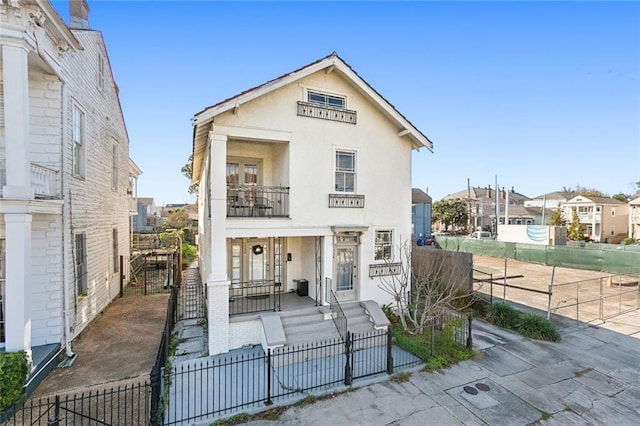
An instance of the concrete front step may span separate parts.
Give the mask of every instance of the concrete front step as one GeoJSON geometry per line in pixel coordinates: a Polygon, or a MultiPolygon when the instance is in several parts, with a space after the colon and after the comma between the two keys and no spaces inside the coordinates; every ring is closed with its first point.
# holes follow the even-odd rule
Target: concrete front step
{"type": "MultiPolygon", "coordinates": [[[[293,346],[311,342],[326,341],[340,338],[338,332],[332,319],[324,319],[323,315],[317,307],[293,311],[280,312],[280,316],[287,341],[286,346],[293,346]]],[[[373,331],[374,327],[365,311],[358,302],[342,305],[343,311],[348,321],[348,329],[353,333],[359,334],[373,331]]]]}

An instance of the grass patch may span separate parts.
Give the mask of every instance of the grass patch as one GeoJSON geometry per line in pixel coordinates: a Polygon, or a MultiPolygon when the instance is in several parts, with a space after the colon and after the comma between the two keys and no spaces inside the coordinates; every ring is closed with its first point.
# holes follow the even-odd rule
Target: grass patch
{"type": "Polygon", "coordinates": [[[407,372],[403,372],[396,374],[391,377],[390,381],[396,383],[404,383],[410,380],[411,376],[411,374],[407,372]]]}
{"type": "Polygon", "coordinates": [[[248,414],[244,413],[240,413],[231,417],[227,419],[223,419],[215,421],[211,426],[225,426],[242,424],[248,422],[253,418],[248,414]]]}
{"type": "Polygon", "coordinates": [[[506,302],[499,302],[491,306],[486,317],[486,320],[502,328],[512,330],[526,337],[539,340],[557,342],[561,341],[561,337],[552,322],[543,316],[531,313],[522,313],[506,302]]]}
{"type": "Polygon", "coordinates": [[[582,377],[587,373],[594,370],[594,369],[590,367],[583,370],[578,371],[574,373],[575,377],[582,377]]]}
{"type": "Polygon", "coordinates": [[[443,368],[461,361],[473,358],[475,351],[467,349],[455,339],[457,330],[467,326],[462,324],[460,317],[450,321],[446,324],[433,330],[429,326],[420,334],[410,334],[403,329],[400,321],[396,314],[392,312],[385,312],[392,325],[393,343],[427,363],[427,369],[432,370],[443,368]]]}

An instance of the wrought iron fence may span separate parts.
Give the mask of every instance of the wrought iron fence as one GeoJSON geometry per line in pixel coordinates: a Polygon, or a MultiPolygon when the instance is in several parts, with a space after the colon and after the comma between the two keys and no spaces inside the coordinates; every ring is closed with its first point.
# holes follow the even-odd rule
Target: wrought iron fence
{"type": "Polygon", "coordinates": [[[273,186],[241,185],[227,185],[227,217],[289,217],[289,187],[273,186]]]}
{"type": "Polygon", "coordinates": [[[50,426],[87,424],[92,425],[148,425],[150,408],[152,399],[150,382],[143,382],[125,385],[77,394],[61,395],[29,401],[22,406],[15,407],[7,418],[0,417],[0,423],[7,425],[45,425],[50,426]]]}
{"type": "Polygon", "coordinates": [[[282,288],[281,284],[271,280],[256,281],[232,283],[229,289],[229,314],[231,315],[258,312],[271,311],[280,311],[280,299],[282,288]]]}
{"type": "Polygon", "coordinates": [[[162,382],[164,388],[161,393],[164,397],[161,405],[164,409],[162,416],[165,425],[169,425],[205,421],[260,407],[303,397],[308,391],[319,391],[352,384],[352,380],[383,373],[392,373],[396,369],[415,367],[424,363],[420,359],[393,346],[390,329],[355,335],[348,333],[346,339],[334,339],[295,346],[270,349],[265,353],[259,345],[236,356],[224,356],[188,361],[164,371],[162,382]]]}

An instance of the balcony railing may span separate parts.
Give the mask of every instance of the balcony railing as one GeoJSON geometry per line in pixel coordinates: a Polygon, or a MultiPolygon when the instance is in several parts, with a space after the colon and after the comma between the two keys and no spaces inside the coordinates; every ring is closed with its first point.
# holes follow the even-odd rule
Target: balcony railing
{"type": "Polygon", "coordinates": [[[289,187],[269,186],[237,185],[227,185],[227,217],[289,217],[289,187]]]}
{"type": "Polygon", "coordinates": [[[329,208],[364,208],[365,199],[365,195],[345,194],[329,194],[329,208]]]}
{"type": "Polygon", "coordinates": [[[357,120],[357,111],[331,107],[298,101],[297,104],[297,115],[302,116],[342,122],[352,124],[356,124],[357,120]]]}
{"type": "MultiPolygon", "coordinates": [[[[34,192],[35,199],[55,199],[60,198],[60,194],[58,176],[59,172],[58,171],[37,164],[31,163],[30,168],[31,186],[34,192]]],[[[2,196],[2,187],[7,185],[6,172],[6,160],[0,160],[0,196],[2,196]]]]}
{"type": "Polygon", "coordinates": [[[229,315],[270,311],[280,311],[280,306],[281,284],[271,280],[262,280],[256,281],[233,283],[229,285],[229,315]]]}

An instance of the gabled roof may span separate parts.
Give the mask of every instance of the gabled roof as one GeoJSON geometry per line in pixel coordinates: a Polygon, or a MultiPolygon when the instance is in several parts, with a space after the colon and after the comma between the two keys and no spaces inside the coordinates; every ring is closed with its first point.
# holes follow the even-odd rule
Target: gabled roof
{"type": "Polygon", "coordinates": [[[432,198],[427,194],[425,192],[418,188],[412,188],[412,204],[431,204],[432,202],[432,198]]]}
{"type": "Polygon", "coordinates": [[[565,201],[570,199],[576,196],[577,194],[576,192],[570,191],[556,191],[545,194],[544,194],[534,198],[534,200],[541,200],[546,197],[546,200],[561,200],[565,201]]]}
{"type": "Polygon", "coordinates": [[[630,205],[640,205],[640,198],[635,198],[637,199],[634,199],[630,201],[629,202],[630,205]]]}
{"type": "MultiPolygon", "coordinates": [[[[495,188],[471,187],[443,197],[443,200],[454,199],[458,199],[465,200],[469,199],[474,200],[491,199],[495,199],[496,195],[495,188]]],[[[509,196],[510,202],[522,202],[529,199],[528,197],[512,190],[509,190],[509,196]]],[[[497,195],[501,196],[500,193],[497,195]]]]}
{"type": "Polygon", "coordinates": [[[433,143],[391,104],[351,68],[336,52],[289,73],[283,75],[258,86],[254,87],[215,104],[205,108],[194,115],[192,182],[198,181],[202,162],[202,157],[207,145],[208,132],[214,117],[308,76],[321,70],[329,69],[333,72],[339,72],[344,78],[349,80],[392,121],[397,125],[400,134],[409,139],[414,149],[426,148],[433,152],[433,143]]]}

